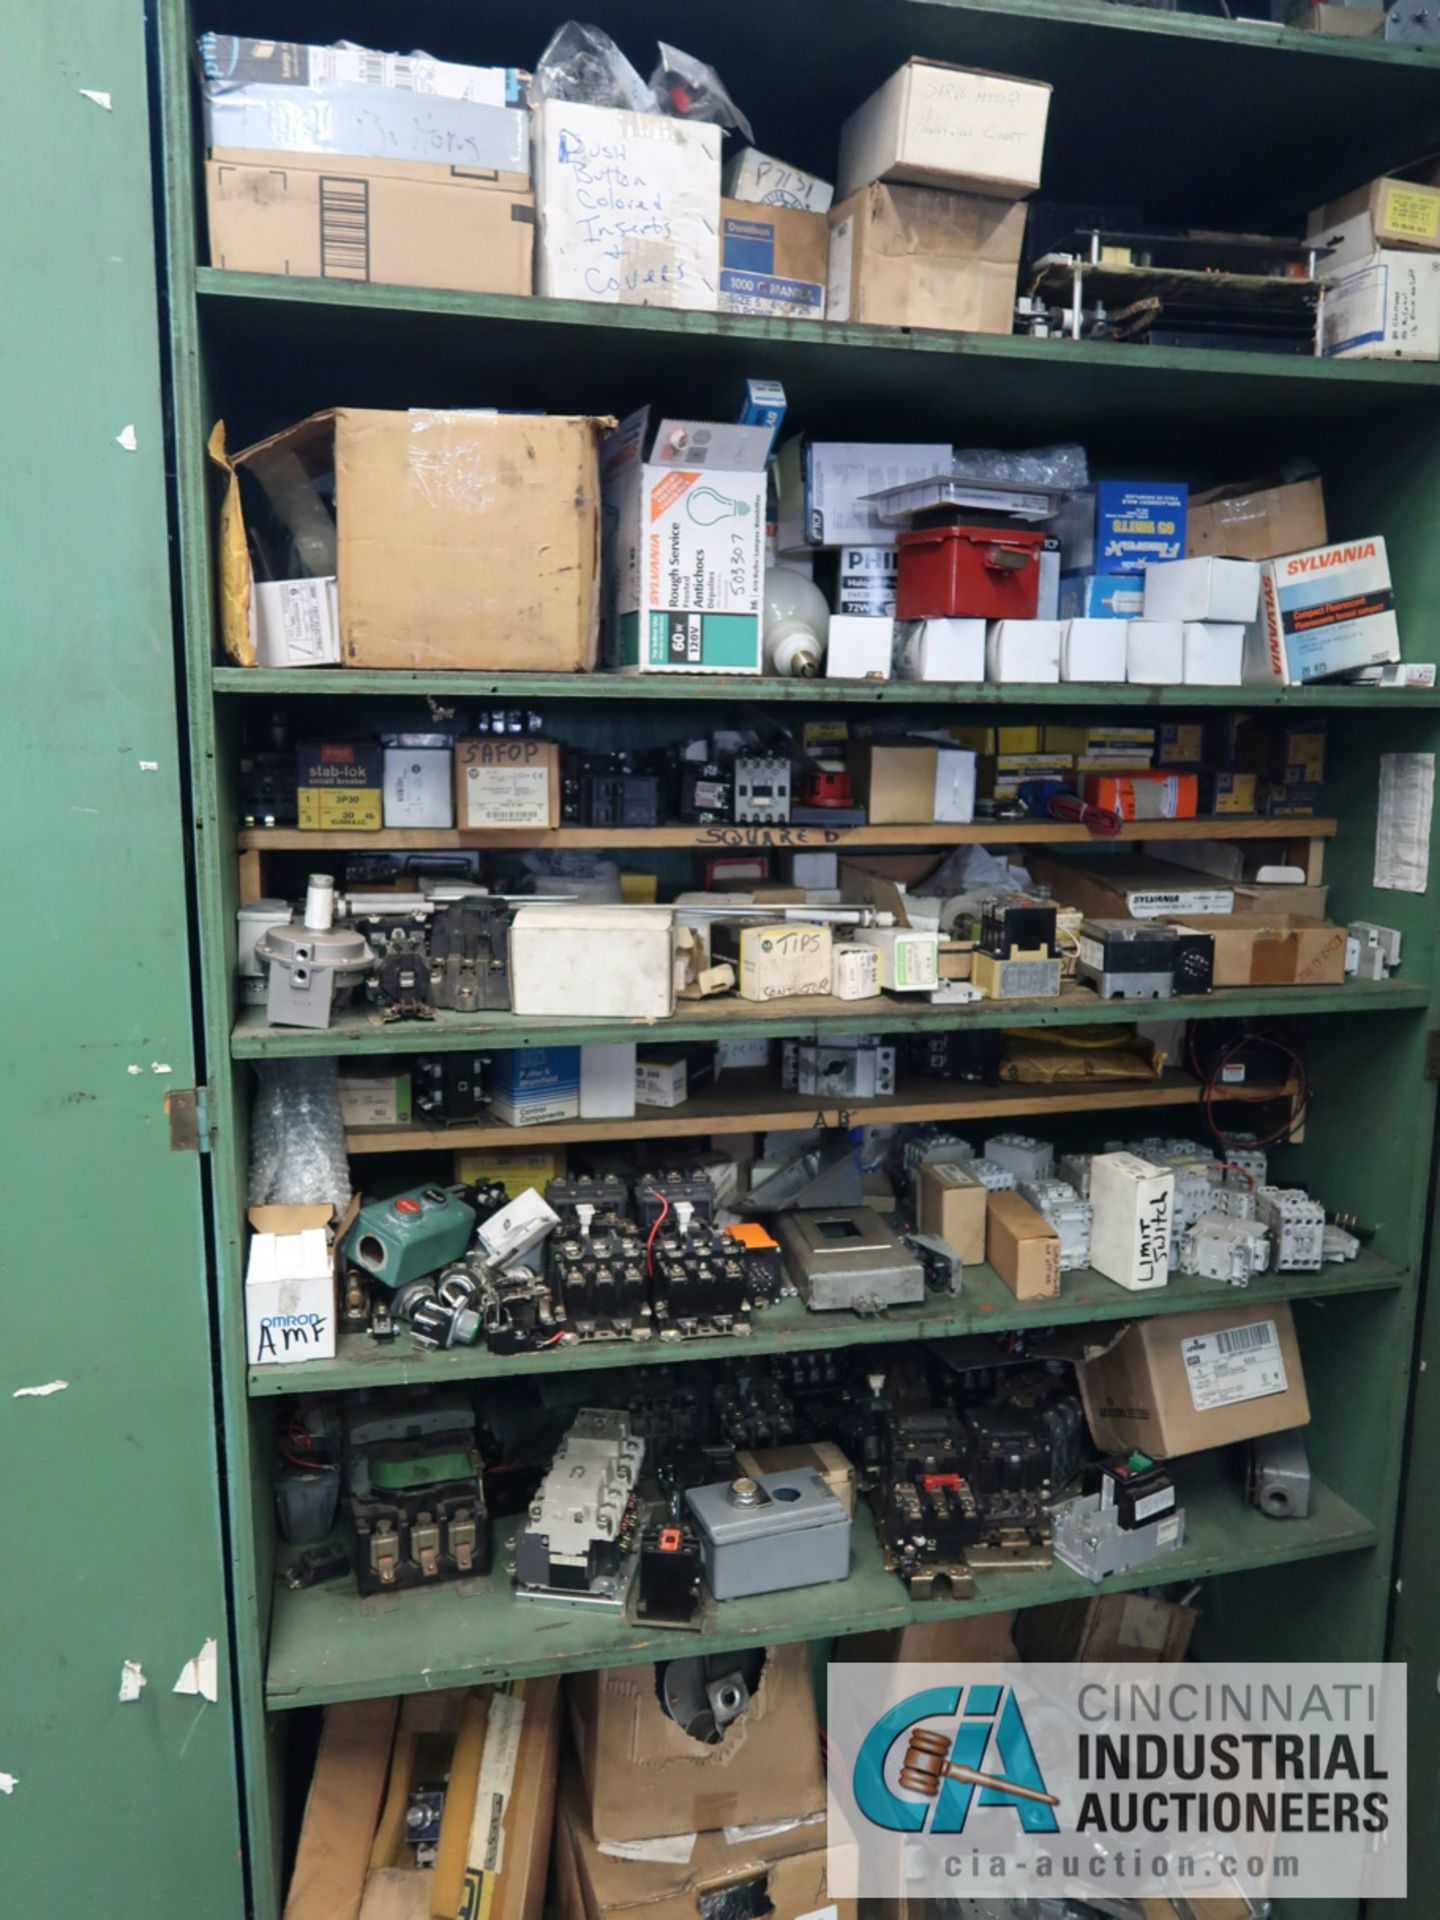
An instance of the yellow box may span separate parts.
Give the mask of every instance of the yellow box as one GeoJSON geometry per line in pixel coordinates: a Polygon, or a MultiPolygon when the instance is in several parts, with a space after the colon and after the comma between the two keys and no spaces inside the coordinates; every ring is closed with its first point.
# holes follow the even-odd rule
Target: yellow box
{"type": "Polygon", "coordinates": [[[999,726],[956,725],[948,729],[949,735],[958,745],[979,755],[1034,754],[1041,750],[1041,726],[1010,724],[999,726]]]}
{"type": "Polygon", "coordinates": [[[1156,763],[1160,765],[1197,765],[1204,757],[1204,725],[1199,723],[1167,723],[1160,726],[1158,733],[1156,763]]]}
{"type": "Polygon", "coordinates": [[[380,831],[383,824],[383,794],[380,788],[352,789],[302,788],[297,792],[297,818],[299,829],[306,831],[380,831]]]}
{"type": "Polygon", "coordinates": [[[532,1188],[542,1193],[547,1182],[566,1171],[566,1154],[562,1149],[545,1152],[490,1149],[464,1149],[456,1151],[454,1169],[456,1181],[465,1182],[493,1181],[503,1186],[511,1199],[532,1188]]]}

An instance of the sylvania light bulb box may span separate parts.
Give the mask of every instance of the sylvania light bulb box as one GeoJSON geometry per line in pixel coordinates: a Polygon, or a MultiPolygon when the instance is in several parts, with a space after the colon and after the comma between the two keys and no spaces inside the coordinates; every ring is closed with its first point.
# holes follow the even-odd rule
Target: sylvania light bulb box
{"type": "Polygon", "coordinates": [[[761,673],[761,612],[765,551],[766,467],[772,434],[770,426],[662,420],[652,435],[648,407],[624,420],[602,447],[602,643],[606,665],[631,673],[761,673]]]}
{"type": "Polygon", "coordinates": [[[1364,537],[1262,561],[1259,619],[1247,630],[1243,679],[1248,684],[1298,684],[1401,659],[1385,539],[1364,537]]]}

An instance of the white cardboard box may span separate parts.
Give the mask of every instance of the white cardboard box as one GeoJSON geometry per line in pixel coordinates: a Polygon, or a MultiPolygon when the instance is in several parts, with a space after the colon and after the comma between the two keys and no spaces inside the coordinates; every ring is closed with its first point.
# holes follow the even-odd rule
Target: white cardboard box
{"type": "Polygon", "coordinates": [[[254,1232],[250,1242],[245,1291],[249,1363],[255,1365],[333,1358],[336,1350],[334,1271],[325,1228],[316,1227],[293,1233],[254,1232]]]}
{"type": "Polygon", "coordinates": [[[1262,562],[1259,618],[1246,633],[1244,679],[1246,684],[1293,685],[1401,658],[1385,540],[1375,535],[1262,562]]]}
{"type": "Polygon", "coordinates": [[[805,890],[833,890],[839,888],[839,857],[836,851],[791,850],[782,856],[782,870],[786,885],[805,890]]]}
{"type": "Polygon", "coordinates": [[[637,1061],[634,1079],[635,1105],[662,1108],[678,1108],[688,1100],[688,1066],[684,1057],[670,1060],[648,1059],[637,1061]]]}
{"type": "Polygon", "coordinates": [[[342,1122],[347,1127],[393,1127],[409,1125],[412,1115],[411,1075],[408,1071],[391,1071],[362,1074],[343,1072],[338,1075],[338,1091],[342,1122]]]}
{"type": "Polygon", "coordinates": [[[1246,625],[1240,623],[1186,622],[1183,626],[1183,683],[1189,685],[1240,686],[1243,682],[1246,625]]]}
{"type": "Polygon", "coordinates": [[[889,680],[894,647],[895,621],[887,616],[861,616],[834,614],[830,619],[825,660],[826,678],[889,680]]]}
{"type": "Polygon", "coordinates": [[[536,291],[544,296],[714,312],[718,305],[721,129],[713,124],[547,99],[535,107],[534,156],[537,218],[536,291]]]}
{"type": "Polygon", "coordinates": [[[843,123],[836,195],[841,200],[876,181],[889,181],[973,192],[998,199],[1021,199],[1039,187],[1051,88],[1046,84],[912,58],[843,123]]]}
{"type": "Polygon", "coordinates": [[[666,1018],[674,1011],[673,914],[669,908],[568,905],[521,906],[515,914],[510,935],[511,1006],[517,1015],[635,1018],[666,1018]]]}
{"type": "Polygon", "coordinates": [[[340,665],[337,578],[329,576],[270,582],[251,581],[248,616],[249,636],[255,650],[256,664],[262,668],[295,668],[340,665]]]}
{"type": "Polygon", "coordinates": [[[1327,280],[1321,316],[1321,352],[1327,357],[1426,360],[1440,359],[1440,254],[1381,249],[1337,278],[1327,280]]]}
{"type": "Polygon", "coordinates": [[[384,754],[383,815],[385,828],[450,828],[454,826],[455,775],[453,746],[437,747],[385,747],[384,754]]]}
{"type": "Polygon", "coordinates": [[[848,942],[832,945],[832,992],[835,998],[853,1001],[877,997],[880,992],[880,955],[874,947],[848,942]]]}
{"type": "Polygon", "coordinates": [[[779,504],[776,549],[786,556],[810,546],[895,548],[898,529],[882,523],[869,496],[894,486],[917,483],[951,468],[953,449],[950,444],[810,441],[801,435],[783,444],[778,455],[779,504]]]}
{"type": "Polygon", "coordinates": [[[1060,651],[1060,680],[1103,684],[1124,682],[1128,676],[1128,621],[1105,618],[1078,618],[1063,622],[1060,651]]]}
{"type": "Polygon", "coordinates": [[[933,933],[901,928],[865,928],[854,931],[854,943],[873,949],[879,956],[880,982],[882,989],[890,991],[931,991],[938,983],[938,956],[939,936],[933,933]]]}
{"type": "Polygon", "coordinates": [[[579,1107],[581,1119],[625,1118],[635,1116],[637,1098],[636,1043],[586,1044],[581,1046],[579,1107]]]}
{"type": "Polygon", "coordinates": [[[1260,570],[1258,562],[1201,556],[1145,567],[1143,613],[1147,620],[1179,619],[1183,621],[1250,622],[1256,617],[1260,587],[1260,570]]]}
{"type": "Polygon", "coordinates": [[[1061,621],[1002,620],[990,623],[987,633],[987,679],[993,683],[1057,683],[1060,676],[1061,621]]]}
{"type": "Polygon", "coordinates": [[[986,622],[982,619],[947,617],[900,623],[897,627],[894,654],[894,678],[904,681],[982,683],[985,677],[986,622]]]}
{"type": "Polygon", "coordinates": [[[835,196],[832,184],[750,147],[745,147],[725,164],[723,175],[723,191],[726,197],[746,202],[820,213],[827,213],[835,196]]]}
{"type": "Polygon", "coordinates": [[[1183,624],[1180,620],[1130,620],[1127,629],[1127,678],[1131,683],[1156,685],[1182,684],[1184,651],[1183,624]]]}
{"type": "Polygon", "coordinates": [[[1130,1291],[1150,1290],[1168,1284],[1169,1247],[1174,1207],[1174,1173],[1126,1152],[1098,1154],[1092,1159],[1090,1200],[1094,1209],[1091,1244],[1091,1264],[1095,1270],[1130,1291]]]}

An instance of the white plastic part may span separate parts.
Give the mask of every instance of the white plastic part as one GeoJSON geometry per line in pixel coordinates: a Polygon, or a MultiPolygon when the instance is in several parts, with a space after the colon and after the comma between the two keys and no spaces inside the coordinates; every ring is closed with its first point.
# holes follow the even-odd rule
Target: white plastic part
{"type": "Polygon", "coordinates": [[[308,932],[329,931],[333,926],[335,907],[335,884],[333,876],[322,874],[311,874],[308,878],[304,914],[304,926],[308,932]]]}

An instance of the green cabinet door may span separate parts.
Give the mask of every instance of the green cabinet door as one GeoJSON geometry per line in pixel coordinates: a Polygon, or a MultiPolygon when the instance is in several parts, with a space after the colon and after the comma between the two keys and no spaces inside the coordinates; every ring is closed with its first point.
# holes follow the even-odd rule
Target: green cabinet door
{"type": "Polygon", "coordinates": [[[0,1907],[16,1915],[83,1913],[94,1920],[238,1920],[245,1913],[200,1154],[171,1151],[166,1095],[196,1086],[186,892],[183,780],[173,650],[142,0],[72,0],[10,9],[6,25],[4,138],[0,159],[0,711],[4,862],[3,1008],[0,1012],[0,1515],[0,1907]],[[175,1689],[213,1642],[216,1698],[175,1689]]]}

